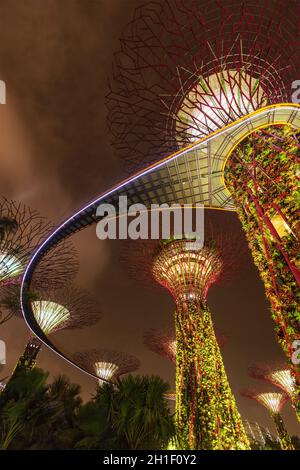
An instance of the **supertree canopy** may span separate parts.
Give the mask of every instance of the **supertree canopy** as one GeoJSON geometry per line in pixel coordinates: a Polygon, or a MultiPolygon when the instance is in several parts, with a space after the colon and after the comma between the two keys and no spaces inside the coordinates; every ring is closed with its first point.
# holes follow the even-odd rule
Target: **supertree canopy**
{"type": "Polygon", "coordinates": [[[106,382],[114,381],[120,376],[137,370],[140,365],[140,361],[133,356],[117,351],[105,349],[93,349],[76,353],[73,355],[74,362],[93,374],[97,376],[99,385],[101,386],[106,382]]]}
{"type": "Polygon", "coordinates": [[[101,317],[101,313],[96,303],[86,291],[71,285],[64,289],[59,290],[40,292],[36,294],[36,299],[32,300],[32,306],[35,318],[37,322],[46,335],[51,334],[62,329],[76,329],[81,328],[95,324],[101,317]]]}
{"type": "Polygon", "coordinates": [[[277,338],[289,360],[300,393],[300,366],[292,361],[295,341],[300,339],[299,320],[299,223],[297,213],[299,202],[299,105],[292,105],[292,84],[300,75],[300,31],[298,22],[300,7],[298,0],[291,0],[288,4],[283,0],[264,1],[260,2],[233,0],[222,2],[195,0],[167,0],[163,2],[152,2],[138,8],[121,40],[121,49],[115,56],[111,90],[107,98],[109,126],[113,136],[113,143],[128,172],[159,161],[181,148],[174,173],[168,165],[168,175],[161,175],[161,186],[166,188],[169,199],[174,196],[167,189],[167,179],[176,176],[178,184],[186,183],[182,191],[208,206],[235,209],[243,226],[255,262],[262,278],[275,322],[277,338]],[[207,140],[207,146],[192,145],[197,139],[207,140]],[[237,136],[241,121],[248,128],[237,136]],[[226,136],[219,145],[217,136],[224,133],[226,136]],[[283,102],[289,110],[287,115],[283,111],[283,102]]]}
{"type": "Polygon", "coordinates": [[[188,243],[185,239],[172,242],[168,241],[163,244],[158,256],[154,258],[153,267],[153,274],[155,279],[164,287],[168,289],[177,302],[182,302],[199,297],[199,291],[205,299],[209,287],[217,280],[222,271],[222,259],[220,259],[218,251],[212,246],[205,246],[200,250],[190,250],[186,247],[188,243]]]}
{"type": "Polygon", "coordinates": [[[285,426],[281,413],[283,407],[285,403],[288,399],[288,396],[283,393],[277,392],[259,392],[248,390],[242,390],[240,395],[254,400],[265,407],[269,412],[274,422],[276,429],[280,442],[282,450],[293,450],[294,448],[292,444],[291,439],[285,426]]]}
{"type": "Polygon", "coordinates": [[[14,282],[21,276],[28,260],[33,251],[50,229],[50,225],[45,222],[45,219],[36,212],[24,205],[15,201],[1,198],[0,205],[0,284],[3,285],[14,282]]]}
{"type": "MultiPolygon", "coordinates": [[[[28,293],[34,314],[35,320],[39,326],[46,335],[52,334],[58,331],[68,329],[80,329],[95,324],[101,317],[101,313],[98,305],[86,291],[79,289],[72,285],[68,285],[65,289],[49,291],[38,291],[28,293]]],[[[30,337],[23,354],[20,358],[14,371],[16,372],[21,369],[30,369],[34,367],[36,363],[36,359],[41,347],[41,341],[35,337],[30,337]]],[[[18,294],[18,290],[11,288],[7,290],[5,297],[1,300],[5,306],[18,316],[22,315],[19,304],[18,294]]]]}
{"type": "MultiPolygon", "coordinates": [[[[154,328],[147,331],[144,335],[143,340],[148,349],[166,358],[175,364],[176,362],[176,335],[174,331],[168,330],[159,330],[154,328]]],[[[225,336],[217,327],[215,330],[216,338],[220,348],[224,346],[227,338],[225,336]]]]}
{"type": "Polygon", "coordinates": [[[300,6],[298,0],[292,0],[288,4],[282,0],[255,2],[251,0],[218,2],[211,0],[166,0],[146,3],[135,11],[134,19],[130,22],[121,39],[121,49],[115,56],[110,92],[107,98],[108,121],[113,137],[113,144],[129,169],[159,160],[176,149],[204,136],[250,112],[268,104],[290,102],[292,81],[298,79],[300,63],[299,48],[299,28],[298,21],[300,6]]]}
{"type": "MultiPolygon", "coordinates": [[[[25,205],[12,200],[0,199],[0,286],[5,286],[18,283],[32,254],[49,232],[52,226],[46,219],[25,205]]],[[[58,245],[47,253],[34,274],[33,284],[36,287],[43,288],[47,285],[56,288],[65,284],[71,277],[75,275],[78,269],[78,263],[76,253],[72,244],[68,241],[64,241],[58,245]]]]}
{"type": "Polygon", "coordinates": [[[296,385],[295,380],[291,373],[290,369],[287,364],[283,362],[281,362],[271,365],[255,365],[248,368],[248,372],[250,377],[268,382],[282,389],[285,393],[294,403],[294,404],[298,418],[300,422],[299,409],[299,402],[298,398],[296,394],[296,385]]]}
{"type": "Polygon", "coordinates": [[[234,253],[229,242],[219,233],[219,237],[216,233],[212,241],[207,239],[202,247],[185,239],[173,239],[155,242],[134,242],[127,249],[126,258],[136,279],[141,279],[140,272],[153,278],[171,293],[176,305],[175,319],[176,339],[176,424],[181,449],[248,449],[249,445],[235,401],[229,385],[215,334],[210,312],[206,300],[208,288],[226,274],[226,268],[234,264],[234,253]]]}
{"type": "Polygon", "coordinates": [[[37,322],[44,332],[48,334],[54,331],[62,326],[68,322],[70,318],[70,311],[64,306],[48,300],[41,300],[37,301],[33,301],[32,304],[33,311],[37,322]]]}

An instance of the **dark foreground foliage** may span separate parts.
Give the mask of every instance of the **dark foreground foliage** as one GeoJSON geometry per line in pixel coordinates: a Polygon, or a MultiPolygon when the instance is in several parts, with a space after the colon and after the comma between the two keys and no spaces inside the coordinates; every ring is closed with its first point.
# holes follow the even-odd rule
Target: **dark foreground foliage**
{"type": "Polygon", "coordinates": [[[112,449],[163,449],[174,435],[173,418],[167,406],[164,396],[168,389],[168,384],[156,376],[128,376],[118,381],[116,385],[106,384],[97,390],[95,395],[88,403],[82,403],[79,386],[71,383],[65,376],[57,376],[51,384],[47,384],[48,374],[38,368],[28,372],[22,372],[10,380],[0,397],[0,449],[112,449]]]}

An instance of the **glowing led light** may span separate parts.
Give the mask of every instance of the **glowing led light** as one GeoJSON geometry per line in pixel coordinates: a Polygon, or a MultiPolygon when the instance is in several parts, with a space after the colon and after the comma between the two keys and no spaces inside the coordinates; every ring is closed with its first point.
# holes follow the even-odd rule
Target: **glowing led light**
{"type": "Polygon", "coordinates": [[[250,377],[260,380],[264,380],[282,389],[293,401],[297,401],[296,396],[296,384],[295,379],[287,365],[283,363],[278,363],[272,366],[265,365],[248,367],[250,377]]]}
{"type": "Polygon", "coordinates": [[[284,219],[278,214],[275,214],[271,219],[271,221],[278,234],[281,238],[288,235],[290,232],[291,234],[291,229],[284,219]]]}
{"type": "Polygon", "coordinates": [[[207,289],[211,282],[219,276],[223,265],[219,255],[215,249],[205,247],[201,249],[194,251],[187,249],[185,240],[175,240],[168,243],[157,255],[154,260],[152,271],[154,276],[159,283],[167,288],[175,298],[184,298],[187,300],[194,300],[201,295],[205,297],[207,289]]]}
{"type": "Polygon", "coordinates": [[[49,334],[54,332],[58,327],[60,327],[70,319],[70,313],[68,309],[61,305],[51,301],[35,301],[31,303],[34,316],[38,324],[45,334],[49,334]]]}
{"type": "Polygon", "coordinates": [[[190,143],[207,134],[207,128],[212,132],[216,130],[246,114],[253,112],[254,110],[267,104],[267,100],[259,84],[259,81],[243,71],[227,70],[212,75],[207,78],[203,79],[196,85],[191,90],[186,96],[178,113],[177,127],[178,141],[183,131],[188,135],[190,143]]]}
{"type": "Polygon", "coordinates": [[[273,413],[276,414],[280,413],[282,407],[286,399],[282,393],[268,392],[270,393],[262,393],[257,395],[257,400],[267,408],[273,413]]]}
{"type": "Polygon", "coordinates": [[[269,374],[271,379],[274,384],[277,384],[291,396],[294,394],[295,390],[295,381],[291,374],[290,370],[288,369],[283,369],[285,370],[280,370],[272,372],[269,374]]]}
{"type": "Polygon", "coordinates": [[[164,398],[167,400],[171,401],[175,401],[176,399],[176,394],[175,392],[172,392],[164,394],[164,398]]]}
{"type": "Polygon", "coordinates": [[[18,258],[14,256],[4,252],[0,252],[0,282],[9,279],[14,278],[20,275],[23,271],[23,266],[19,259],[18,258]]]}
{"type": "Polygon", "coordinates": [[[171,351],[175,358],[176,354],[176,340],[172,340],[174,341],[170,341],[169,346],[169,347],[171,351]]]}
{"type": "Polygon", "coordinates": [[[118,365],[112,363],[106,362],[95,362],[94,366],[96,373],[96,374],[99,378],[99,385],[101,385],[105,382],[101,379],[105,379],[107,381],[111,380],[115,375],[119,369],[118,365]]]}

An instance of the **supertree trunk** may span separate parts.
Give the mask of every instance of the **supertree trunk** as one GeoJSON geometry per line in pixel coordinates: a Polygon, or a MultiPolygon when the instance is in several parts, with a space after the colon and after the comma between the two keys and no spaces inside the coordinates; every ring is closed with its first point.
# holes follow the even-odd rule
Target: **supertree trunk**
{"type": "Polygon", "coordinates": [[[274,413],[273,412],[272,417],[274,421],[277,433],[280,441],[280,445],[283,451],[284,450],[294,450],[294,448],[291,439],[285,426],[284,422],[280,413],[274,413]]]}
{"type": "Polygon", "coordinates": [[[227,379],[218,344],[215,335],[210,313],[206,305],[200,301],[194,302],[184,302],[177,304],[177,309],[175,317],[177,350],[176,365],[176,420],[179,445],[181,449],[215,450],[220,449],[250,449],[249,445],[237,407],[227,379]]]}
{"type": "Polygon", "coordinates": [[[266,295],[271,305],[272,316],[276,324],[275,329],[278,341],[289,360],[292,374],[296,380],[295,407],[299,420],[300,414],[300,366],[293,358],[295,341],[300,339],[300,326],[299,305],[300,301],[299,244],[299,154],[300,150],[299,135],[289,127],[280,126],[258,131],[250,136],[237,147],[228,160],[225,170],[225,181],[235,201],[237,208],[237,213],[244,229],[253,258],[265,286],[266,295]]]}
{"type": "Polygon", "coordinates": [[[30,338],[27,344],[23,353],[20,357],[17,363],[10,380],[21,371],[30,371],[36,366],[36,362],[37,356],[40,351],[42,345],[41,341],[37,338],[33,337],[34,338],[30,338]]]}

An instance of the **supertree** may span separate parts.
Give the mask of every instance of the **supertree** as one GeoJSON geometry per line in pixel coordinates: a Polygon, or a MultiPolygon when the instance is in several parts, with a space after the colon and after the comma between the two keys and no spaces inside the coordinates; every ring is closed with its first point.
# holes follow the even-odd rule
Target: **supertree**
{"type": "Polygon", "coordinates": [[[255,379],[263,380],[272,384],[280,388],[293,402],[297,415],[299,422],[300,420],[300,406],[298,397],[296,395],[296,386],[294,377],[291,374],[290,368],[288,366],[285,362],[279,362],[271,365],[264,364],[258,365],[254,365],[248,368],[249,376],[255,379]]]}
{"type": "MultiPolygon", "coordinates": [[[[299,224],[297,216],[299,192],[299,118],[294,118],[300,111],[294,109],[289,116],[283,116],[272,126],[274,111],[291,100],[293,81],[298,79],[300,71],[299,1],[291,0],[288,4],[283,0],[265,0],[260,2],[233,0],[222,2],[198,0],[167,0],[163,2],[150,2],[137,9],[133,18],[121,39],[121,49],[115,56],[110,92],[107,98],[108,122],[117,152],[129,172],[160,160],[170,154],[233,123],[250,114],[251,124],[246,131],[249,136],[234,149],[234,145],[217,149],[208,144],[206,152],[195,151],[201,164],[198,180],[200,202],[217,207],[232,206],[236,208],[271,305],[278,340],[288,358],[300,393],[300,366],[293,361],[294,346],[300,337],[299,322],[299,291],[300,279],[298,254],[299,250],[299,224]],[[269,106],[265,113],[266,119],[256,118],[255,111],[262,111],[265,106],[269,106]]],[[[185,191],[194,190],[195,182],[190,182],[185,191]]],[[[234,139],[235,129],[229,131],[228,139],[234,139]]]]}
{"type": "Polygon", "coordinates": [[[299,78],[299,2],[292,0],[288,5],[282,0],[263,1],[258,4],[250,0],[232,0],[225,2],[194,0],[166,0],[147,2],[135,10],[134,17],[120,39],[121,48],[114,56],[113,74],[110,84],[111,90],[107,97],[108,122],[117,152],[126,162],[126,167],[132,169],[158,160],[181,147],[208,134],[250,112],[271,103],[285,103],[290,101],[292,82],[299,78]]]}
{"type": "Polygon", "coordinates": [[[249,390],[242,390],[241,395],[247,398],[253,399],[266,408],[274,422],[282,450],[294,450],[290,437],[284,423],[281,413],[283,406],[288,399],[288,396],[283,393],[279,392],[260,392],[249,390]]]}
{"type": "MultiPolygon", "coordinates": [[[[165,357],[173,363],[176,364],[176,334],[171,330],[167,329],[161,330],[153,328],[149,330],[144,334],[143,339],[144,344],[148,347],[149,350],[158,354],[163,357],[165,357]]],[[[215,328],[215,332],[217,341],[220,348],[221,348],[225,345],[226,339],[225,335],[217,328],[215,328]]]]}
{"type": "MultiPolygon", "coordinates": [[[[28,262],[34,251],[41,243],[52,227],[50,223],[36,211],[32,210],[24,204],[11,200],[1,198],[0,203],[0,287],[19,284],[21,277],[28,262]]],[[[52,288],[56,288],[63,285],[68,281],[76,274],[78,267],[78,263],[76,253],[72,244],[68,241],[64,241],[48,252],[34,274],[33,284],[37,287],[42,288],[46,285],[52,288]]],[[[1,323],[8,320],[7,315],[3,315],[1,323]]]]}
{"type": "Polygon", "coordinates": [[[26,265],[28,260],[34,249],[40,242],[50,229],[50,224],[45,223],[45,218],[41,216],[36,212],[24,205],[15,201],[1,198],[0,205],[0,281],[1,285],[15,282],[21,275],[26,265]]]}
{"type": "Polygon", "coordinates": [[[248,449],[249,445],[226,374],[206,298],[209,287],[229,275],[237,260],[233,249],[234,241],[217,230],[212,235],[212,226],[207,224],[206,232],[211,234],[210,238],[206,237],[203,246],[184,239],[171,239],[163,241],[136,241],[128,244],[121,262],[127,265],[132,276],[139,281],[149,281],[153,280],[171,293],[176,305],[175,319],[176,341],[176,424],[181,449],[248,449]]]}
{"type": "Polygon", "coordinates": [[[106,349],[92,349],[84,351],[78,352],[73,355],[74,362],[91,373],[97,376],[99,385],[100,387],[106,382],[115,382],[117,378],[125,374],[136,371],[140,365],[140,361],[133,356],[122,352],[106,349]]]}
{"type": "MultiPolygon", "coordinates": [[[[236,202],[238,214],[244,228],[253,257],[265,286],[267,296],[271,305],[272,316],[275,322],[275,329],[278,341],[289,359],[292,359],[294,351],[293,343],[300,338],[299,317],[300,293],[299,284],[300,280],[299,271],[299,227],[298,206],[299,182],[297,177],[300,168],[299,161],[299,134],[289,127],[274,127],[255,132],[242,142],[230,155],[225,171],[225,180],[236,202]]],[[[299,369],[296,364],[292,364],[292,371],[297,383],[298,401],[300,388],[299,369]]]]}
{"type": "MultiPolygon", "coordinates": [[[[101,313],[98,305],[87,292],[72,285],[70,285],[63,289],[57,290],[27,292],[29,297],[36,322],[43,332],[47,336],[61,330],[70,329],[80,329],[95,324],[101,317],[101,313]]],[[[36,364],[36,358],[41,348],[42,342],[34,336],[30,336],[29,340],[26,345],[24,352],[20,357],[14,370],[13,375],[20,370],[31,370],[36,364]]],[[[13,315],[22,316],[19,303],[18,290],[10,288],[2,302],[15,314],[13,315]]]]}
{"type": "Polygon", "coordinates": [[[160,246],[158,253],[154,257],[152,269],[155,280],[169,290],[175,301],[176,307],[175,319],[176,329],[176,419],[178,432],[185,446],[192,449],[197,448],[207,449],[220,448],[246,448],[247,440],[226,375],[222,359],[215,335],[211,317],[206,302],[206,296],[208,288],[220,275],[222,271],[222,259],[215,247],[208,244],[201,249],[187,248],[186,240],[175,240],[160,246]]]}

